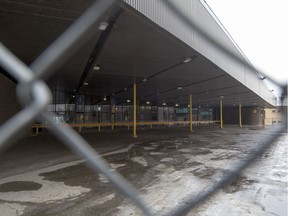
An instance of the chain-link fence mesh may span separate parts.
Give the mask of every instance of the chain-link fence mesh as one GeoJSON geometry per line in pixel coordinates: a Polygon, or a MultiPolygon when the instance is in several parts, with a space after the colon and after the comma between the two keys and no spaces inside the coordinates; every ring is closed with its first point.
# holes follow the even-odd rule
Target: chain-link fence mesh
{"type": "MultiPolygon", "coordinates": [[[[134,202],[146,215],[153,215],[153,209],[147,206],[144,201],[140,198],[139,193],[116,171],[111,171],[106,161],[100,157],[96,151],[76,132],[71,128],[66,125],[54,121],[57,115],[46,111],[52,97],[51,93],[45,82],[61,65],[64,62],[72,56],[90,38],[100,17],[117,2],[113,0],[100,0],[95,3],[57,39],[28,67],[15,56],[2,44],[0,44],[0,63],[7,73],[17,81],[17,96],[24,108],[3,124],[0,129],[0,149],[2,152],[12,143],[22,135],[21,133],[25,128],[30,126],[38,117],[50,124],[49,130],[72,150],[76,154],[85,159],[88,164],[95,172],[99,172],[105,175],[115,187],[134,202]]],[[[240,161],[236,167],[226,173],[224,178],[212,184],[208,190],[204,191],[196,197],[191,197],[166,215],[184,215],[219,189],[222,188],[236,177],[238,173],[246,167],[261,154],[276,140],[279,133],[285,132],[286,124],[271,136],[263,143],[257,147],[253,154],[249,154],[245,159],[240,161]]],[[[212,36],[206,34],[201,27],[183,15],[171,1],[165,1],[166,4],[170,10],[182,19],[185,24],[199,33],[203,37],[210,41],[219,49],[233,57],[236,60],[250,67],[251,65],[240,59],[220,45],[212,36]]]]}

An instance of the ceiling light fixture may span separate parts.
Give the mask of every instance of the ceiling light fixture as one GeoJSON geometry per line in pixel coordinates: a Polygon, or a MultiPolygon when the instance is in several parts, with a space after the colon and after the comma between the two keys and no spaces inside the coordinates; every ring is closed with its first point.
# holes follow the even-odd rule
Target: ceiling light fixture
{"type": "Polygon", "coordinates": [[[107,99],[105,95],[103,99],[105,102],[107,99]]]}
{"type": "Polygon", "coordinates": [[[145,82],[149,79],[145,78],[141,81],[145,82]]]}
{"type": "Polygon", "coordinates": [[[86,82],[82,83],[86,86],[88,85],[88,82],[86,82]]]}
{"type": "Polygon", "coordinates": [[[182,86],[178,86],[177,88],[178,90],[182,90],[184,88],[182,86]]]}
{"type": "Polygon", "coordinates": [[[191,61],[193,59],[190,57],[185,58],[182,62],[184,63],[187,63],[191,61]]]}
{"type": "Polygon", "coordinates": [[[105,31],[108,26],[108,22],[104,21],[100,23],[98,29],[102,31],[105,31]]]}
{"type": "Polygon", "coordinates": [[[94,65],[93,70],[98,71],[96,70],[100,70],[100,66],[98,65],[94,65]]]}
{"type": "Polygon", "coordinates": [[[128,99],[127,98],[127,103],[130,103],[132,101],[128,99]]]}
{"type": "Polygon", "coordinates": [[[145,103],[149,105],[150,103],[150,101],[148,101],[145,103]]]}
{"type": "Polygon", "coordinates": [[[161,104],[164,106],[168,105],[164,102],[161,104]]]}
{"type": "Polygon", "coordinates": [[[180,105],[177,103],[174,105],[177,107],[180,105]]]}

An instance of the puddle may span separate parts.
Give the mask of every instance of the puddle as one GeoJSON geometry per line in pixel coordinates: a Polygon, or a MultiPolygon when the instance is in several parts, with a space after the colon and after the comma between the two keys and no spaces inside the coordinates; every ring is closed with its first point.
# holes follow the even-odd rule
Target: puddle
{"type": "Polygon", "coordinates": [[[6,183],[0,185],[0,192],[11,192],[28,191],[39,190],[42,186],[43,185],[32,181],[15,181],[6,183]]]}

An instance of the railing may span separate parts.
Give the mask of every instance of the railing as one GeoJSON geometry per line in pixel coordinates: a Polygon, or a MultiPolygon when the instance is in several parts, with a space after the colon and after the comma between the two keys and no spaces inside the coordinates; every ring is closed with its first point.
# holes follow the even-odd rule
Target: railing
{"type": "MultiPolygon", "coordinates": [[[[98,128],[98,131],[100,131],[102,126],[103,127],[110,127],[113,131],[116,126],[119,127],[127,127],[129,130],[132,125],[133,127],[133,122],[118,122],[114,123],[84,123],[64,124],[68,127],[74,128],[78,129],[79,132],[81,132],[83,128],[98,128]]],[[[190,121],[166,121],[164,122],[137,122],[136,125],[139,126],[148,126],[152,128],[152,127],[157,125],[159,126],[163,126],[168,125],[169,127],[175,125],[180,125],[184,126],[189,125],[190,121]]],[[[52,127],[50,125],[40,124],[34,124],[31,128],[35,130],[35,134],[34,132],[33,135],[38,135],[39,133],[39,129],[44,129],[52,127]]],[[[213,125],[220,122],[221,121],[216,120],[214,121],[193,121],[192,124],[195,125],[213,125]]]]}

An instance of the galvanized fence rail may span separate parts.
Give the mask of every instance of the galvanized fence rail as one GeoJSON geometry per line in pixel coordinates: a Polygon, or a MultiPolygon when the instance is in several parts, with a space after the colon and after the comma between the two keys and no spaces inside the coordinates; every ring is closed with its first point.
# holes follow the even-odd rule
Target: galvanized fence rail
{"type": "MultiPolygon", "coordinates": [[[[26,127],[31,125],[37,118],[41,118],[50,124],[49,130],[74,152],[85,160],[92,170],[104,174],[117,189],[123,194],[128,197],[142,210],[145,215],[154,215],[153,209],[146,204],[141,198],[139,192],[116,171],[111,171],[109,166],[105,160],[76,132],[70,127],[54,122],[56,114],[45,111],[46,107],[52,100],[52,95],[45,81],[55,73],[59,67],[84,45],[90,38],[95,30],[95,26],[102,15],[118,1],[115,0],[98,0],[41,54],[39,55],[29,67],[22,62],[0,42],[0,64],[6,71],[11,76],[17,81],[17,95],[19,102],[23,105],[23,109],[3,124],[0,128],[0,151],[2,152],[17,139],[21,137],[21,133],[26,127]]],[[[215,183],[207,190],[195,197],[190,197],[181,204],[166,215],[185,215],[197,205],[233,180],[241,171],[250,164],[270,146],[273,142],[277,140],[279,133],[285,132],[285,125],[263,142],[259,145],[253,154],[249,154],[245,159],[239,162],[237,166],[232,170],[227,171],[226,175],[222,179],[215,183]]],[[[166,4],[168,8],[186,23],[188,27],[192,28],[223,51],[227,53],[237,60],[251,67],[251,66],[224,48],[215,40],[204,32],[201,27],[183,15],[174,4],[167,0],[166,4]]]]}

